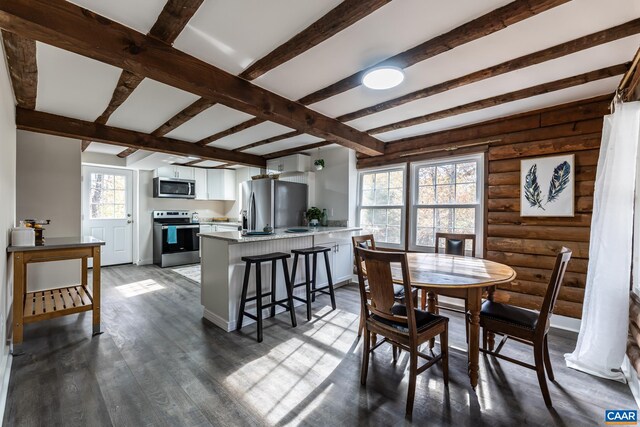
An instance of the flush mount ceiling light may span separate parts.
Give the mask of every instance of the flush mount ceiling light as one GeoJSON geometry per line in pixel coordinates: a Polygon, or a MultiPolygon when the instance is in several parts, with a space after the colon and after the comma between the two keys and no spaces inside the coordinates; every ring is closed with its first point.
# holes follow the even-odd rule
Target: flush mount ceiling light
{"type": "Polygon", "coordinates": [[[404,74],[403,70],[397,67],[386,66],[374,68],[366,72],[361,82],[368,88],[378,90],[390,89],[399,85],[404,79],[404,74]]]}

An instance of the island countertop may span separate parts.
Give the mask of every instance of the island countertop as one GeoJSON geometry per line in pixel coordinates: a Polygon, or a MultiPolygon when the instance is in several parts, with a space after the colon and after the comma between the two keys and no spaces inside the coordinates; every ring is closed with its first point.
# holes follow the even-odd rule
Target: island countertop
{"type": "Polygon", "coordinates": [[[294,238],[305,237],[342,232],[360,231],[361,227],[311,227],[308,232],[286,232],[287,228],[275,229],[273,234],[267,235],[247,236],[243,236],[241,231],[214,232],[210,233],[201,233],[197,235],[203,238],[208,238],[222,240],[232,243],[244,243],[294,238]]]}

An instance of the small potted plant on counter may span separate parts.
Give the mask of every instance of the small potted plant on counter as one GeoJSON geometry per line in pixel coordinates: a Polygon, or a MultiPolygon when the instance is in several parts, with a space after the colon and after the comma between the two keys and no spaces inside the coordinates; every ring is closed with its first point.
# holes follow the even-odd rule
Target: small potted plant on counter
{"type": "Polygon", "coordinates": [[[314,161],[314,163],[315,169],[319,171],[323,169],[324,169],[325,165],[324,159],[318,159],[314,161]]]}
{"type": "Polygon", "coordinates": [[[317,227],[322,217],[322,212],[319,208],[315,207],[310,207],[306,212],[306,218],[308,221],[310,226],[315,227],[317,227]]]}

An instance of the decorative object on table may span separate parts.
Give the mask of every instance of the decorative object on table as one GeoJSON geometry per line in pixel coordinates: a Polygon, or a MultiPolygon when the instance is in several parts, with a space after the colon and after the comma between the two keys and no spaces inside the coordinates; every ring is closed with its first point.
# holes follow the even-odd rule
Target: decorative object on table
{"type": "Polygon", "coordinates": [[[316,170],[319,171],[323,169],[324,169],[325,165],[324,159],[318,159],[314,161],[314,165],[316,170]]]}
{"type": "Polygon", "coordinates": [[[43,226],[45,225],[49,225],[51,221],[49,220],[43,220],[25,219],[23,222],[26,227],[33,228],[35,231],[35,245],[43,245],[45,241],[43,233],[45,229],[43,226]]]}
{"type": "Polygon", "coordinates": [[[322,212],[319,208],[315,207],[310,207],[306,212],[306,217],[309,222],[309,225],[313,227],[317,227],[322,217],[322,212]]]}
{"type": "Polygon", "coordinates": [[[264,232],[268,233],[272,233],[273,231],[273,227],[271,227],[268,223],[263,229],[264,232]]]}
{"type": "Polygon", "coordinates": [[[20,221],[20,223],[18,227],[12,229],[11,234],[11,246],[35,246],[35,231],[32,227],[27,227],[24,223],[24,221],[20,221]]]}
{"type": "Polygon", "coordinates": [[[570,217],[574,216],[574,195],[575,191],[574,172],[574,154],[521,160],[521,197],[520,212],[521,216],[570,217]]]}
{"type": "Polygon", "coordinates": [[[320,221],[321,226],[326,227],[328,224],[328,217],[326,209],[323,209],[322,211],[322,215],[320,221]]]}

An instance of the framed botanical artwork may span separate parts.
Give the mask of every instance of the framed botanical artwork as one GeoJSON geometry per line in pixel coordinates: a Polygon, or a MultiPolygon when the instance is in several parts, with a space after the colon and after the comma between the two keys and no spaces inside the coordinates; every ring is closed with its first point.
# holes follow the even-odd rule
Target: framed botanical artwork
{"type": "Polygon", "coordinates": [[[574,217],[574,195],[575,191],[574,166],[574,154],[521,160],[521,178],[520,182],[521,190],[521,197],[520,212],[521,216],[552,217],[574,217]]]}

